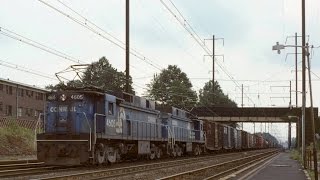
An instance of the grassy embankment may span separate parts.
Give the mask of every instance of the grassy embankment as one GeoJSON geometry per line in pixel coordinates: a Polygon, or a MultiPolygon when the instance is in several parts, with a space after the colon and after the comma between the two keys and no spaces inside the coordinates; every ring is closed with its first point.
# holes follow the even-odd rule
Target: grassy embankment
{"type": "Polygon", "coordinates": [[[12,121],[11,122],[11,123],[5,127],[0,127],[0,155],[1,159],[5,159],[5,157],[19,156],[30,155],[34,155],[35,153],[35,139],[34,130],[29,129],[19,126],[16,122],[12,121]]]}
{"type": "MultiPolygon", "coordinates": [[[[304,164],[302,163],[302,159],[301,155],[297,149],[293,149],[292,151],[291,149],[290,156],[291,158],[300,162],[300,164],[304,164]]],[[[311,179],[313,180],[315,179],[314,176],[314,171],[309,169],[307,169],[307,171],[311,179]]],[[[319,163],[320,157],[320,145],[318,141],[317,146],[317,157],[319,163]]],[[[306,151],[310,151],[312,150],[312,146],[308,146],[307,148],[306,146],[306,151]]]]}

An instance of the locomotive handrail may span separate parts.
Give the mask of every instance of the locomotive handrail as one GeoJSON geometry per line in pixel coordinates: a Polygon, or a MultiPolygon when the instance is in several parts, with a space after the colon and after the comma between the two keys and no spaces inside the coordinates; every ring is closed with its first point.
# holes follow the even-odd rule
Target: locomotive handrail
{"type": "MultiPolygon", "coordinates": [[[[35,135],[35,139],[34,148],[37,149],[37,129],[41,119],[41,115],[43,115],[43,113],[39,113],[38,119],[35,126],[35,132],[34,130],[35,135]]],[[[45,128],[44,126],[44,130],[45,132],[45,128]]]]}
{"type": "Polygon", "coordinates": [[[89,136],[89,151],[93,150],[92,149],[92,130],[89,122],[85,112],[82,112],[86,119],[87,124],[89,128],[90,133],[89,136]]]}
{"type": "Polygon", "coordinates": [[[94,136],[92,148],[92,157],[94,160],[94,153],[96,141],[97,138],[96,133],[96,120],[97,116],[107,117],[105,116],[107,115],[103,114],[95,113],[94,116],[94,128],[93,126],[94,130],[94,136]]]}

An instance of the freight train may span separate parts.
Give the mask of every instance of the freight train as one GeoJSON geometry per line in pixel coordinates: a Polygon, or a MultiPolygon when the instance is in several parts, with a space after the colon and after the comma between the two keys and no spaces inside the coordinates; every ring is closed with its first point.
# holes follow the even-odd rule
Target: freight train
{"type": "Polygon", "coordinates": [[[158,159],[164,156],[178,157],[188,154],[199,155],[211,151],[224,151],[265,148],[274,146],[274,144],[262,138],[261,136],[253,135],[244,131],[219,123],[193,118],[184,110],[173,107],[166,111],[156,108],[156,103],[145,98],[125,93],[110,94],[91,88],[83,88],[81,89],[67,89],[48,93],[46,97],[47,101],[46,111],[44,115],[43,126],[43,132],[37,135],[37,159],[49,165],[65,165],[98,164],[116,163],[126,159],[144,157],[151,159],[158,159]]]}

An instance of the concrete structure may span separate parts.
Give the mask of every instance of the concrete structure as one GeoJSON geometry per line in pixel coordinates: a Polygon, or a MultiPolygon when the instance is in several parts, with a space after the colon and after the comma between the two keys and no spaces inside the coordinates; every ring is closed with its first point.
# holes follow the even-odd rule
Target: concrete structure
{"type": "Polygon", "coordinates": [[[44,112],[45,108],[46,101],[46,97],[45,93],[49,91],[48,90],[25,84],[13,81],[0,78],[0,118],[7,118],[18,119],[33,120],[37,119],[40,113],[44,112]]]}
{"type": "MultiPolygon", "coordinates": [[[[297,133],[296,138],[297,136],[299,146],[301,146],[301,137],[302,139],[301,132],[301,108],[290,108],[260,107],[259,108],[253,107],[240,108],[236,107],[197,107],[192,109],[191,113],[195,115],[200,119],[204,119],[211,120],[217,122],[224,123],[247,122],[270,122],[274,123],[279,122],[287,122],[297,123],[297,133]]],[[[305,142],[307,146],[312,143],[313,139],[311,125],[311,109],[306,107],[306,122],[305,126],[306,132],[305,136],[306,140],[305,142]]],[[[316,133],[320,133],[320,124],[317,118],[318,116],[318,108],[314,108],[314,117],[316,117],[315,125],[316,129],[316,133]]]]}
{"type": "Polygon", "coordinates": [[[258,180],[256,179],[263,180],[269,180],[274,179],[274,180],[278,179],[285,180],[307,180],[307,178],[304,172],[302,166],[297,162],[299,161],[292,160],[289,153],[280,153],[279,155],[262,165],[257,167],[256,168],[256,169],[250,172],[245,176],[247,177],[239,178],[237,179],[258,180]]]}

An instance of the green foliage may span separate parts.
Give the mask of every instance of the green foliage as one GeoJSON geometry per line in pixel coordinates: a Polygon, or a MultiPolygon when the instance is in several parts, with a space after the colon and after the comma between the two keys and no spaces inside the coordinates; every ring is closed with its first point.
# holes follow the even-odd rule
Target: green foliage
{"type": "Polygon", "coordinates": [[[228,96],[224,94],[218,82],[216,80],[214,83],[214,92],[213,89],[213,84],[211,79],[209,82],[205,83],[203,89],[200,89],[199,94],[199,101],[198,105],[201,106],[217,106],[232,107],[236,107],[237,105],[235,102],[230,99],[229,98],[228,96]]]}
{"type": "MultiPolygon", "coordinates": [[[[62,83],[60,83],[56,85],[50,85],[46,87],[47,89],[54,90],[62,89],[64,87],[80,87],[78,88],[92,86],[97,87],[106,91],[112,91],[116,92],[121,91],[125,91],[126,77],[124,72],[119,71],[110,64],[108,60],[104,57],[101,57],[98,62],[93,62],[85,71],[82,77],[82,81],[78,80],[74,80],[70,81],[65,85],[62,83]]],[[[130,76],[129,83],[129,91],[130,93],[134,93],[132,86],[132,79],[130,76]]]]}
{"type": "MultiPolygon", "coordinates": [[[[124,72],[119,71],[110,64],[108,60],[104,57],[103,57],[97,62],[92,63],[90,67],[85,71],[83,78],[83,82],[89,85],[93,85],[94,86],[99,87],[105,90],[116,91],[114,92],[121,91],[125,91],[126,77],[124,72]]],[[[131,93],[133,92],[132,83],[132,79],[130,76],[129,83],[129,88],[131,93]]]]}
{"type": "Polygon", "coordinates": [[[294,149],[293,148],[290,152],[290,155],[291,159],[298,160],[296,161],[302,162],[301,155],[298,150],[294,149]]]}
{"type": "Polygon", "coordinates": [[[52,90],[52,91],[56,91],[65,87],[65,85],[64,84],[60,82],[61,83],[59,83],[55,85],[50,84],[50,85],[45,86],[45,89],[52,90]]]}
{"type": "Polygon", "coordinates": [[[10,121],[9,125],[0,128],[0,154],[5,155],[22,155],[31,154],[35,153],[35,135],[33,130],[25,128],[20,126],[14,121],[10,121]]]}
{"type": "Polygon", "coordinates": [[[148,84],[148,97],[163,104],[171,106],[180,107],[187,107],[194,106],[197,101],[197,96],[196,92],[192,89],[192,85],[189,79],[186,74],[187,73],[182,72],[180,68],[175,65],[170,65],[165,69],[163,69],[159,75],[155,75],[150,84],[148,84]]]}

